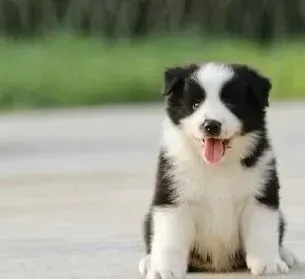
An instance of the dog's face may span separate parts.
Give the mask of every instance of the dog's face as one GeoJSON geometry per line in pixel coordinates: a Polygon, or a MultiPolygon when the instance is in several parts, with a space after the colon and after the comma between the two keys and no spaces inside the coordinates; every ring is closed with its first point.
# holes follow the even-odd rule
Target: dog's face
{"type": "Polygon", "coordinates": [[[268,97],[271,85],[268,79],[257,72],[255,70],[244,65],[232,64],[226,64],[209,63],[201,65],[191,65],[187,67],[178,67],[165,70],[165,88],[164,95],[166,96],[167,112],[173,124],[180,128],[184,133],[201,147],[203,156],[206,162],[211,164],[220,162],[232,146],[233,140],[237,137],[241,137],[253,131],[263,131],[265,124],[265,109],[268,105],[268,97]]]}

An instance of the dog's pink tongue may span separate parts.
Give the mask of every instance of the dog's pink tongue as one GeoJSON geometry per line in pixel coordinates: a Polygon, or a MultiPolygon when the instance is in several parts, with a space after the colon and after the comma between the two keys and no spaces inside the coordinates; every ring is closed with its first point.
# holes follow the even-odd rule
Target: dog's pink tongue
{"type": "Polygon", "coordinates": [[[203,150],[203,154],[204,158],[207,162],[207,163],[214,164],[218,163],[221,159],[223,154],[224,149],[223,145],[222,140],[211,138],[207,138],[209,139],[205,139],[203,150]]]}

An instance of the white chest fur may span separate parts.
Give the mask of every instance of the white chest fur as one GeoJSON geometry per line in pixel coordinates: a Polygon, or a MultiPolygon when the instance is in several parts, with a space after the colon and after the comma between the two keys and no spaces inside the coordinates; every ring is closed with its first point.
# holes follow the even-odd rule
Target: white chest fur
{"type": "Polygon", "coordinates": [[[239,220],[244,206],[246,202],[252,195],[253,184],[257,182],[255,173],[251,172],[245,172],[239,167],[233,167],[229,169],[221,169],[217,171],[213,169],[203,168],[197,169],[193,166],[192,168],[176,169],[177,173],[175,175],[177,189],[180,202],[187,204],[191,214],[195,227],[195,237],[193,245],[195,245],[198,252],[203,256],[208,255],[212,257],[213,265],[219,268],[225,268],[229,264],[228,260],[236,251],[240,247],[239,230],[239,220]]]}
{"type": "Polygon", "coordinates": [[[267,166],[273,156],[272,150],[267,150],[257,163],[255,167],[249,169],[242,167],[240,162],[241,156],[248,152],[252,143],[251,138],[236,139],[233,150],[223,163],[215,166],[207,165],[202,158],[197,146],[182,135],[181,133],[170,126],[164,133],[163,142],[167,155],[171,160],[173,167],[170,172],[179,203],[184,205],[189,209],[190,215],[195,226],[195,235],[194,244],[201,255],[209,255],[212,259],[214,266],[218,268],[226,268],[230,257],[240,246],[240,231],[239,224],[242,211],[246,202],[260,192],[268,170],[267,166]]]}
{"type": "Polygon", "coordinates": [[[226,268],[229,264],[228,260],[235,254],[240,247],[239,218],[241,214],[244,203],[244,199],[233,203],[229,200],[222,200],[214,201],[210,199],[202,199],[201,203],[196,206],[193,206],[193,215],[195,226],[195,237],[193,245],[196,249],[204,258],[208,255],[212,260],[213,265],[218,268],[226,268]]]}

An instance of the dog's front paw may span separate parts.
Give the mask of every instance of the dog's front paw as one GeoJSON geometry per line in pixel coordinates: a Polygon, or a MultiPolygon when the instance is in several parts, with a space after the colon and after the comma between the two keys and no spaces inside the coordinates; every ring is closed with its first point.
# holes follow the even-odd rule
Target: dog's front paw
{"type": "MultiPolygon", "coordinates": [[[[179,256],[179,254],[175,255],[167,253],[164,253],[163,256],[159,255],[157,257],[149,256],[145,258],[142,262],[146,268],[146,279],[184,279],[186,275],[186,263],[179,256]]],[[[145,274],[145,270],[143,273],[145,274]]]]}
{"type": "Polygon", "coordinates": [[[150,258],[151,256],[149,255],[147,255],[141,259],[139,263],[138,268],[140,273],[143,277],[147,277],[146,276],[150,268],[150,258]]]}
{"type": "Polygon", "coordinates": [[[148,272],[146,278],[147,279],[184,279],[185,277],[185,272],[179,271],[181,270],[167,269],[162,269],[158,270],[158,269],[151,268],[148,272]]]}
{"type": "Polygon", "coordinates": [[[282,246],[280,249],[280,256],[281,258],[290,268],[298,264],[299,263],[298,260],[292,252],[286,248],[282,246]]]}
{"type": "Polygon", "coordinates": [[[256,257],[252,257],[248,256],[247,259],[247,266],[250,270],[252,274],[256,276],[261,275],[275,275],[283,273],[287,273],[289,270],[289,268],[285,262],[279,258],[279,257],[274,260],[267,260],[262,258],[256,257]]]}

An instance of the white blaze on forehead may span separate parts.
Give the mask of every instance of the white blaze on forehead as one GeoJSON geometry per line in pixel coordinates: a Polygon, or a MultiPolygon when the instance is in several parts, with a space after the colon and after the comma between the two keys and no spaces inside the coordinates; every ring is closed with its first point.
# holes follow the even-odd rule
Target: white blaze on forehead
{"type": "Polygon", "coordinates": [[[206,119],[211,119],[219,121],[222,125],[221,137],[229,138],[240,131],[241,127],[241,123],[222,101],[220,96],[223,86],[234,77],[234,70],[227,65],[214,63],[203,64],[193,75],[193,79],[205,90],[205,98],[199,107],[189,116],[181,121],[185,132],[192,137],[197,138],[202,138],[202,130],[199,128],[206,119]]]}
{"type": "Polygon", "coordinates": [[[207,63],[209,64],[202,65],[199,69],[194,75],[194,77],[202,88],[204,89],[207,95],[206,98],[215,97],[219,97],[218,95],[222,88],[225,83],[232,79],[234,75],[234,71],[229,67],[223,64],[211,63],[207,63]]]}

